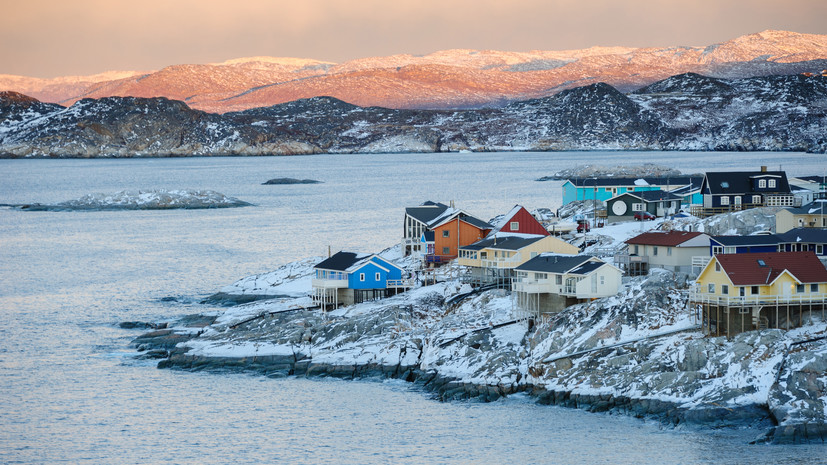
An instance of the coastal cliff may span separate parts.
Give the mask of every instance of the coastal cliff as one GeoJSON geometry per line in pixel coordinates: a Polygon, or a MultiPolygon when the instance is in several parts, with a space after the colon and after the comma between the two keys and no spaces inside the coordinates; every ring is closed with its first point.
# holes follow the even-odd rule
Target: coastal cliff
{"type": "MultiPolygon", "coordinates": [[[[449,282],[419,288],[382,301],[363,303],[325,313],[309,308],[309,297],[278,298],[235,306],[194,326],[184,322],[140,336],[133,342],[146,357],[162,358],[158,367],[192,370],[248,371],[270,376],[329,376],[349,379],[394,377],[412,382],[443,400],[468,399],[491,401],[516,392],[529,392],[542,403],[657,418],[669,424],[691,424],[714,427],[750,425],[767,428],[767,434],[757,440],[781,443],[827,440],[825,425],[827,344],[819,338],[827,335],[827,326],[819,313],[810,314],[809,324],[791,331],[768,330],[743,333],[731,339],[702,337],[686,304],[686,276],[655,270],[651,276],[632,280],[619,295],[570,307],[548,319],[530,322],[520,317],[506,292],[494,290],[472,295],[457,304],[445,304],[447,298],[465,290],[449,282]],[[793,346],[796,341],[817,340],[793,346]]],[[[280,294],[309,278],[310,262],[298,267],[294,264],[252,280],[271,294],[280,294]]]]}

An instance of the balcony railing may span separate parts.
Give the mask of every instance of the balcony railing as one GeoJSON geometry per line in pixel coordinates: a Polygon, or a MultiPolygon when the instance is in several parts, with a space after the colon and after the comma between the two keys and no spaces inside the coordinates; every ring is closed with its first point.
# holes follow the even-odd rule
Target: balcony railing
{"type": "Polygon", "coordinates": [[[415,285],[415,281],[412,279],[400,279],[396,280],[388,279],[386,287],[391,288],[410,288],[415,285]]]}
{"type": "Polygon", "coordinates": [[[693,255],[691,264],[693,268],[698,268],[702,269],[707,266],[708,262],[710,261],[712,257],[708,256],[694,256],[693,255]]]}
{"type": "Polygon", "coordinates": [[[348,288],[348,280],[346,276],[340,279],[336,278],[313,278],[311,284],[313,288],[321,289],[340,288],[348,288]]]}
{"type": "Polygon", "coordinates": [[[731,297],[705,293],[697,291],[691,291],[689,298],[690,304],[703,304],[716,305],[724,307],[737,307],[771,305],[800,305],[804,304],[827,303],[827,293],[812,293],[806,292],[787,295],[763,295],[733,296],[731,297]]]}
{"type": "Polygon", "coordinates": [[[522,263],[521,260],[521,255],[518,253],[513,256],[509,257],[490,257],[486,259],[481,260],[481,266],[484,268],[512,268],[518,266],[522,263]]]}

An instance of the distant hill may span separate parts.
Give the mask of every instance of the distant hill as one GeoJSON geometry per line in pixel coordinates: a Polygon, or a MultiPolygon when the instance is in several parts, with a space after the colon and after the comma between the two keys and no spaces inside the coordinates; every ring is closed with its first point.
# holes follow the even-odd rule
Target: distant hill
{"type": "Polygon", "coordinates": [[[69,105],[83,98],[126,97],[164,97],[185,102],[192,108],[215,113],[239,111],[320,96],[329,96],[364,107],[373,106],[400,109],[459,109],[501,107],[512,102],[551,96],[567,89],[603,82],[623,92],[635,90],[674,75],[690,72],[727,79],[809,72],[819,73],[827,67],[827,36],[781,31],[764,31],[710,46],[680,46],[660,48],[595,47],[583,50],[514,52],[465,50],[446,50],[423,56],[401,55],[358,59],[338,64],[307,59],[260,57],[242,58],[215,64],[181,64],[150,72],[133,71],[113,72],[92,76],[45,79],[0,75],[0,90],[14,91],[36,98],[42,102],[69,105]]]}
{"type": "Polygon", "coordinates": [[[292,154],[475,151],[624,150],[696,150],[827,151],[827,77],[819,75],[762,76],[739,79],[721,79],[684,72],[626,94],[604,82],[568,89],[551,96],[509,103],[501,107],[464,110],[416,110],[358,106],[330,97],[316,97],[242,111],[217,114],[194,109],[181,101],[163,98],[113,97],[80,100],[68,108],[10,92],[0,93],[0,157],[141,157],[239,155],[288,155],[292,154]]]}

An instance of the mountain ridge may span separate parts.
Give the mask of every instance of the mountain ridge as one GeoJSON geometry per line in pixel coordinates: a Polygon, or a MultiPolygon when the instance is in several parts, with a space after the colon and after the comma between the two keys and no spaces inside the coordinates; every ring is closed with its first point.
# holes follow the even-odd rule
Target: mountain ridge
{"type": "Polygon", "coordinates": [[[407,54],[360,58],[340,63],[302,58],[276,57],[243,57],[210,64],[176,64],[153,71],[125,71],[101,73],[93,76],[44,79],[0,74],[0,89],[23,93],[46,103],[71,104],[83,98],[97,98],[117,96],[160,97],[186,101],[191,107],[214,113],[224,113],[274,105],[303,98],[327,95],[361,106],[378,106],[400,109],[464,109],[502,106],[512,102],[553,95],[563,90],[603,81],[626,93],[674,75],[689,72],[732,79],[761,75],[818,72],[827,67],[827,35],[768,30],[707,46],[678,46],[639,48],[598,46],[578,50],[517,52],[463,49],[443,50],[420,56],[407,54]]]}
{"type": "Polygon", "coordinates": [[[827,152],[827,76],[813,75],[762,76],[730,80],[684,72],[627,94],[601,81],[550,95],[506,104],[497,108],[434,110],[358,106],[333,97],[311,97],[275,105],[219,114],[191,108],[186,102],[159,97],[112,97],[82,99],[69,107],[45,103],[11,92],[0,93],[0,157],[130,157],[279,155],[326,153],[352,153],[493,151],[618,150],[742,150],[827,152]]]}

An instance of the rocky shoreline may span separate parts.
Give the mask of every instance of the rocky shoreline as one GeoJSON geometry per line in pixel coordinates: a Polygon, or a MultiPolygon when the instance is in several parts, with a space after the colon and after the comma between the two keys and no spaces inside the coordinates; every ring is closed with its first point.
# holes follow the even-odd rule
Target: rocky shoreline
{"type": "Polygon", "coordinates": [[[280,299],[240,305],[216,316],[204,316],[144,334],[133,341],[143,357],[161,359],[157,367],[169,369],[247,372],[273,377],[297,376],[354,379],[403,379],[442,400],[474,399],[486,403],[521,391],[535,397],[539,403],[656,419],[670,425],[693,425],[704,428],[743,427],[765,428],[767,432],[757,442],[786,443],[824,442],[827,437],[823,398],[827,344],[815,342],[790,350],[792,340],[804,337],[827,337],[827,326],[816,319],[807,327],[785,333],[777,330],[745,333],[734,338],[704,338],[686,318],[682,292],[671,273],[658,273],[630,285],[625,295],[571,307],[552,320],[536,322],[531,328],[526,320],[510,321],[508,297],[491,290],[452,306],[446,306],[441,296],[457,291],[448,285],[429,286],[392,298],[326,314],[298,307],[295,299],[280,299]]]}

